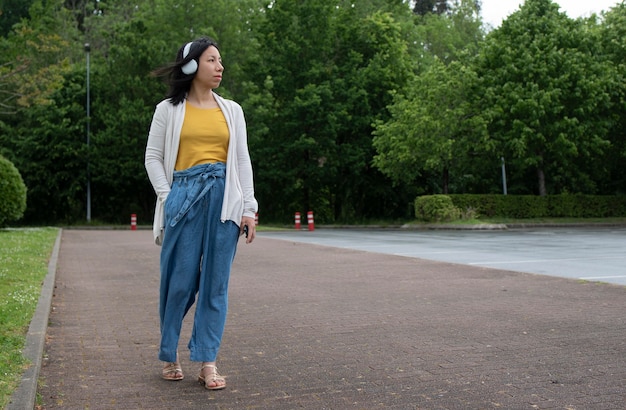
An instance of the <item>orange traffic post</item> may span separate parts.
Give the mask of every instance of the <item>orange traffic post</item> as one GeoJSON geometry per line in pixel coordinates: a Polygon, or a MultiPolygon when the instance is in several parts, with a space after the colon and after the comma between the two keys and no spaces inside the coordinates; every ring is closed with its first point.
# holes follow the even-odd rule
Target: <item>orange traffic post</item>
{"type": "Polygon", "coordinates": [[[308,211],[307,215],[308,219],[308,230],[310,231],[314,231],[314,222],[313,211],[308,211]]]}

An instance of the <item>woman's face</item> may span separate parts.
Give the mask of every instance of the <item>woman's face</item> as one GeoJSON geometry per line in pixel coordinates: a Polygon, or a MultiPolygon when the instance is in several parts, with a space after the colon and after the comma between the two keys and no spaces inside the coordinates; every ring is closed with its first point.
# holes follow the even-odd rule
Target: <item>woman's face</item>
{"type": "Polygon", "coordinates": [[[200,57],[198,63],[198,69],[194,81],[199,81],[212,89],[216,88],[220,85],[224,68],[222,64],[221,57],[218,49],[213,46],[209,46],[200,57]]]}

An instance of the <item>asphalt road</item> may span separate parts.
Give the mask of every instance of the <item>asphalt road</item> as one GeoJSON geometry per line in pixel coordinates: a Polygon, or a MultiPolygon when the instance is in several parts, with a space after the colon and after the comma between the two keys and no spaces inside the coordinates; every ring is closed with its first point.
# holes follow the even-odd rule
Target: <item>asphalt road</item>
{"type": "Polygon", "coordinates": [[[404,230],[317,229],[313,230],[267,231],[258,233],[271,238],[328,246],[470,265],[584,280],[626,285],[626,228],[622,227],[602,228],[543,228],[500,230],[430,230],[426,231],[404,230]]]}

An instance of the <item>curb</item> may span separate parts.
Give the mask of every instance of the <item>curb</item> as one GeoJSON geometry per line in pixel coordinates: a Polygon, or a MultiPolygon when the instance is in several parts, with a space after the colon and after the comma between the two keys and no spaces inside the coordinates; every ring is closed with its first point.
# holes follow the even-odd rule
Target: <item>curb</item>
{"type": "MultiPolygon", "coordinates": [[[[330,230],[337,229],[351,229],[374,230],[413,230],[417,231],[432,230],[505,230],[512,226],[505,224],[488,224],[463,225],[443,224],[413,224],[391,225],[316,225],[315,229],[326,229],[330,230]]],[[[306,231],[307,227],[302,227],[300,231],[306,231]]],[[[292,226],[289,226],[290,230],[294,230],[292,226]]]]}
{"type": "MultiPolygon", "coordinates": [[[[416,231],[439,230],[503,230],[522,229],[545,228],[622,228],[626,227],[626,223],[622,222],[594,223],[544,223],[534,222],[532,223],[488,223],[469,225],[441,224],[413,224],[391,225],[316,225],[315,229],[326,229],[330,230],[337,229],[352,229],[375,230],[411,230],[416,231]]],[[[284,229],[294,230],[290,224],[284,229]]],[[[301,231],[307,231],[306,227],[302,227],[301,231]]]]}
{"type": "Polygon", "coordinates": [[[59,230],[48,265],[48,272],[44,280],[39,299],[33,318],[30,323],[23,352],[24,357],[32,363],[23,373],[20,384],[13,394],[5,410],[34,409],[38,384],[38,378],[42,363],[45,340],[54,289],[57,262],[60,248],[62,229],[59,230]]]}

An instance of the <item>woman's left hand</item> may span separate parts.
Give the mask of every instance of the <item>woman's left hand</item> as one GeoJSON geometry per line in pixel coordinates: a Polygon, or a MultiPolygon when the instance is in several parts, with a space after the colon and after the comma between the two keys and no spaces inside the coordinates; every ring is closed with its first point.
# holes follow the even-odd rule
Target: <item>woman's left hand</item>
{"type": "Polygon", "coordinates": [[[256,227],[255,218],[247,217],[243,216],[240,225],[240,235],[244,234],[246,227],[247,229],[246,240],[246,244],[252,243],[256,235],[256,227]]]}

